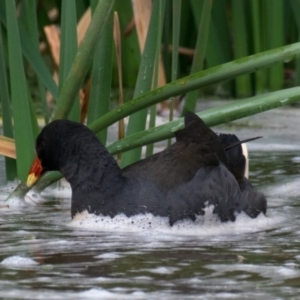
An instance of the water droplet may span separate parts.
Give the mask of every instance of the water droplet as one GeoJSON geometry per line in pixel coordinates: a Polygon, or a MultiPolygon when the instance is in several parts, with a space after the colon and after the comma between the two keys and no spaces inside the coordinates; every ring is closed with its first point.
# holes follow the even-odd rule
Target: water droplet
{"type": "Polygon", "coordinates": [[[186,80],[181,80],[180,83],[181,85],[185,85],[186,84],[186,80]]]}
{"type": "Polygon", "coordinates": [[[117,145],[117,149],[120,150],[122,150],[122,145],[117,145]]]}
{"type": "Polygon", "coordinates": [[[122,110],[123,109],[119,108],[118,107],[117,112],[121,113],[119,112],[122,112],[122,110]]]}

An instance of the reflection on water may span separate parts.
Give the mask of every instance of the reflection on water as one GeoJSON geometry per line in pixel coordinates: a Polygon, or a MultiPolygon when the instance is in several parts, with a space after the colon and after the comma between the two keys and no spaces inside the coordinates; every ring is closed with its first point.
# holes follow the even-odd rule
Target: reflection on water
{"type": "Polygon", "coordinates": [[[238,216],[236,223],[222,224],[212,217],[208,220],[199,220],[198,224],[186,223],[170,229],[163,218],[157,219],[146,216],[144,220],[144,229],[139,218],[126,219],[118,218],[119,228],[109,225],[109,221],[104,218],[84,217],[70,224],[70,201],[66,199],[51,200],[51,204],[46,204],[11,210],[3,209],[0,215],[0,298],[11,299],[178,299],[262,299],[294,297],[300,293],[300,228],[299,183],[300,158],[297,153],[277,152],[279,153],[251,152],[250,176],[253,183],[267,193],[269,204],[267,217],[262,216],[257,220],[252,220],[242,215],[238,216]],[[83,229],[83,225],[91,227],[83,229]]]}

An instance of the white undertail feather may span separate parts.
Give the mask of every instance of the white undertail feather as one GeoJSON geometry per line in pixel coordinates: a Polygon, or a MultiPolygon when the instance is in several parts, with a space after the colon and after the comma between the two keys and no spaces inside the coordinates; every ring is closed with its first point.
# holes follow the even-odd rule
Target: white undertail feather
{"type": "Polygon", "coordinates": [[[249,178],[249,162],[248,151],[247,146],[244,142],[242,145],[242,152],[245,157],[246,161],[245,170],[245,174],[243,175],[247,178],[249,178]]]}

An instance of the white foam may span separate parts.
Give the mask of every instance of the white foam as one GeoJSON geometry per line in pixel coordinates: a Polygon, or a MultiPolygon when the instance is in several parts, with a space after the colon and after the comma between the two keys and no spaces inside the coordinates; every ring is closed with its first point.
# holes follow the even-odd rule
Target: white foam
{"type": "Polygon", "coordinates": [[[149,299],[158,299],[160,295],[156,294],[153,298],[152,295],[148,293],[147,294],[142,291],[138,290],[132,292],[131,290],[117,291],[116,292],[100,288],[100,287],[88,289],[88,290],[76,292],[70,291],[59,291],[52,289],[45,290],[37,289],[21,289],[17,287],[12,288],[14,289],[6,290],[0,290],[0,295],[1,299],[24,299],[28,300],[37,299],[44,299],[59,300],[70,299],[79,300],[86,299],[84,300],[92,299],[111,299],[115,300],[120,299],[124,300],[126,299],[130,300],[141,299],[149,299]]]}
{"type": "Polygon", "coordinates": [[[27,206],[25,201],[24,200],[24,199],[17,197],[11,197],[10,199],[1,203],[1,209],[9,209],[13,208],[14,209],[19,208],[21,209],[27,206]]]}
{"type": "Polygon", "coordinates": [[[35,206],[39,204],[47,202],[47,199],[43,197],[40,193],[35,192],[34,190],[30,190],[25,196],[24,199],[26,204],[35,206]]]}
{"type": "Polygon", "coordinates": [[[211,269],[215,271],[214,275],[221,276],[229,272],[239,271],[260,274],[261,277],[269,278],[273,280],[279,280],[297,278],[300,276],[300,272],[298,269],[281,266],[262,265],[250,264],[243,263],[241,264],[230,264],[232,265],[224,264],[211,264],[205,265],[205,268],[211,269]]]}
{"type": "Polygon", "coordinates": [[[46,199],[45,199],[38,194],[37,194],[32,191],[28,191],[30,192],[26,194],[24,198],[19,197],[15,196],[11,196],[7,201],[6,199],[8,195],[6,195],[5,199],[2,200],[0,206],[0,210],[17,209],[21,209],[25,207],[38,205],[38,204],[46,202],[46,199]]]}
{"type": "Polygon", "coordinates": [[[160,274],[172,274],[177,271],[181,269],[174,267],[167,267],[163,266],[165,267],[158,267],[151,269],[144,269],[141,271],[147,271],[151,273],[160,274]]]}
{"type": "Polygon", "coordinates": [[[45,203],[54,198],[65,199],[70,199],[72,194],[70,185],[66,180],[62,179],[58,183],[54,183],[54,184],[48,187],[43,191],[41,193],[37,192],[33,189],[29,191],[24,198],[15,196],[12,196],[7,200],[8,195],[13,192],[16,187],[17,187],[19,183],[18,181],[10,182],[5,186],[0,188],[0,211],[4,210],[17,209],[22,209],[28,206],[34,206],[45,203]]]}
{"type": "Polygon", "coordinates": [[[130,293],[124,293],[128,290],[122,289],[115,289],[114,293],[108,290],[105,290],[101,288],[92,288],[92,289],[81,292],[78,293],[79,300],[80,299],[146,299],[150,295],[138,290],[130,293]]]}
{"type": "Polygon", "coordinates": [[[11,256],[6,258],[0,263],[0,264],[9,267],[22,267],[33,266],[38,265],[38,263],[32,259],[30,258],[18,256],[11,256]]]}
{"type": "Polygon", "coordinates": [[[41,202],[45,202],[45,198],[41,198],[39,194],[34,192],[35,191],[29,191],[25,196],[24,198],[16,196],[12,196],[7,200],[8,195],[13,192],[20,182],[18,181],[14,181],[12,182],[8,182],[6,186],[0,187],[0,210],[7,210],[12,208],[14,209],[19,208],[21,209],[28,206],[29,205],[34,205],[34,206],[41,202]]]}
{"type": "Polygon", "coordinates": [[[115,295],[116,297],[115,293],[113,293],[109,291],[99,288],[92,288],[92,289],[85,291],[79,293],[79,295],[83,297],[84,300],[85,298],[92,299],[99,299],[103,297],[104,297],[107,299],[114,299],[115,295]]]}
{"type": "Polygon", "coordinates": [[[110,252],[108,253],[104,253],[100,255],[96,256],[95,257],[95,258],[106,259],[112,260],[115,259],[122,257],[123,256],[119,254],[114,252],[110,252]]]}
{"type": "Polygon", "coordinates": [[[44,197],[58,198],[62,199],[71,198],[72,193],[70,185],[64,178],[58,182],[48,187],[44,190],[42,191],[41,195],[44,197]]]}
{"type": "Polygon", "coordinates": [[[169,224],[169,219],[166,217],[156,217],[149,213],[147,214],[127,217],[123,214],[118,215],[113,218],[105,216],[90,214],[86,211],[80,214],[77,214],[74,218],[68,225],[77,228],[98,231],[105,231],[124,232],[128,233],[133,232],[144,232],[148,235],[154,236],[160,233],[170,235],[182,235],[203,237],[207,237],[228,235],[232,236],[244,233],[248,233],[264,231],[268,229],[273,228],[284,219],[283,215],[264,216],[261,213],[255,220],[242,213],[237,215],[237,218],[235,222],[230,222],[222,223],[214,213],[213,215],[211,210],[207,210],[205,216],[198,216],[196,221],[188,220],[178,221],[171,227],[169,224]]]}
{"type": "Polygon", "coordinates": [[[297,157],[294,157],[290,160],[295,163],[300,163],[300,156],[296,156],[297,157]]]}

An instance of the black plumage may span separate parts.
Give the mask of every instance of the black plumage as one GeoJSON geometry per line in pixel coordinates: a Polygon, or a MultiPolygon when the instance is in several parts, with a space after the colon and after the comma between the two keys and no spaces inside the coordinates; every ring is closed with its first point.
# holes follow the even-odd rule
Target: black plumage
{"type": "Polygon", "coordinates": [[[235,212],[245,211],[250,217],[255,217],[261,212],[266,213],[266,200],[263,194],[257,192],[243,175],[245,161],[239,145],[228,150],[224,149],[234,141],[217,135],[196,115],[188,112],[185,118],[185,128],[175,133],[176,142],[162,151],[121,170],[114,159],[99,141],[93,132],[83,125],[68,120],[55,120],[43,128],[36,142],[36,151],[44,171],[51,170],[59,170],[71,184],[72,192],[72,218],[77,213],[86,210],[90,213],[106,215],[112,217],[121,213],[130,216],[142,213],[152,213],[153,215],[169,217],[171,226],[178,220],[189,219],[195,220],[196,216],[204,214],[205,205],[214,205],[214,211],[222,221],[235,221],[235,212]]]}

